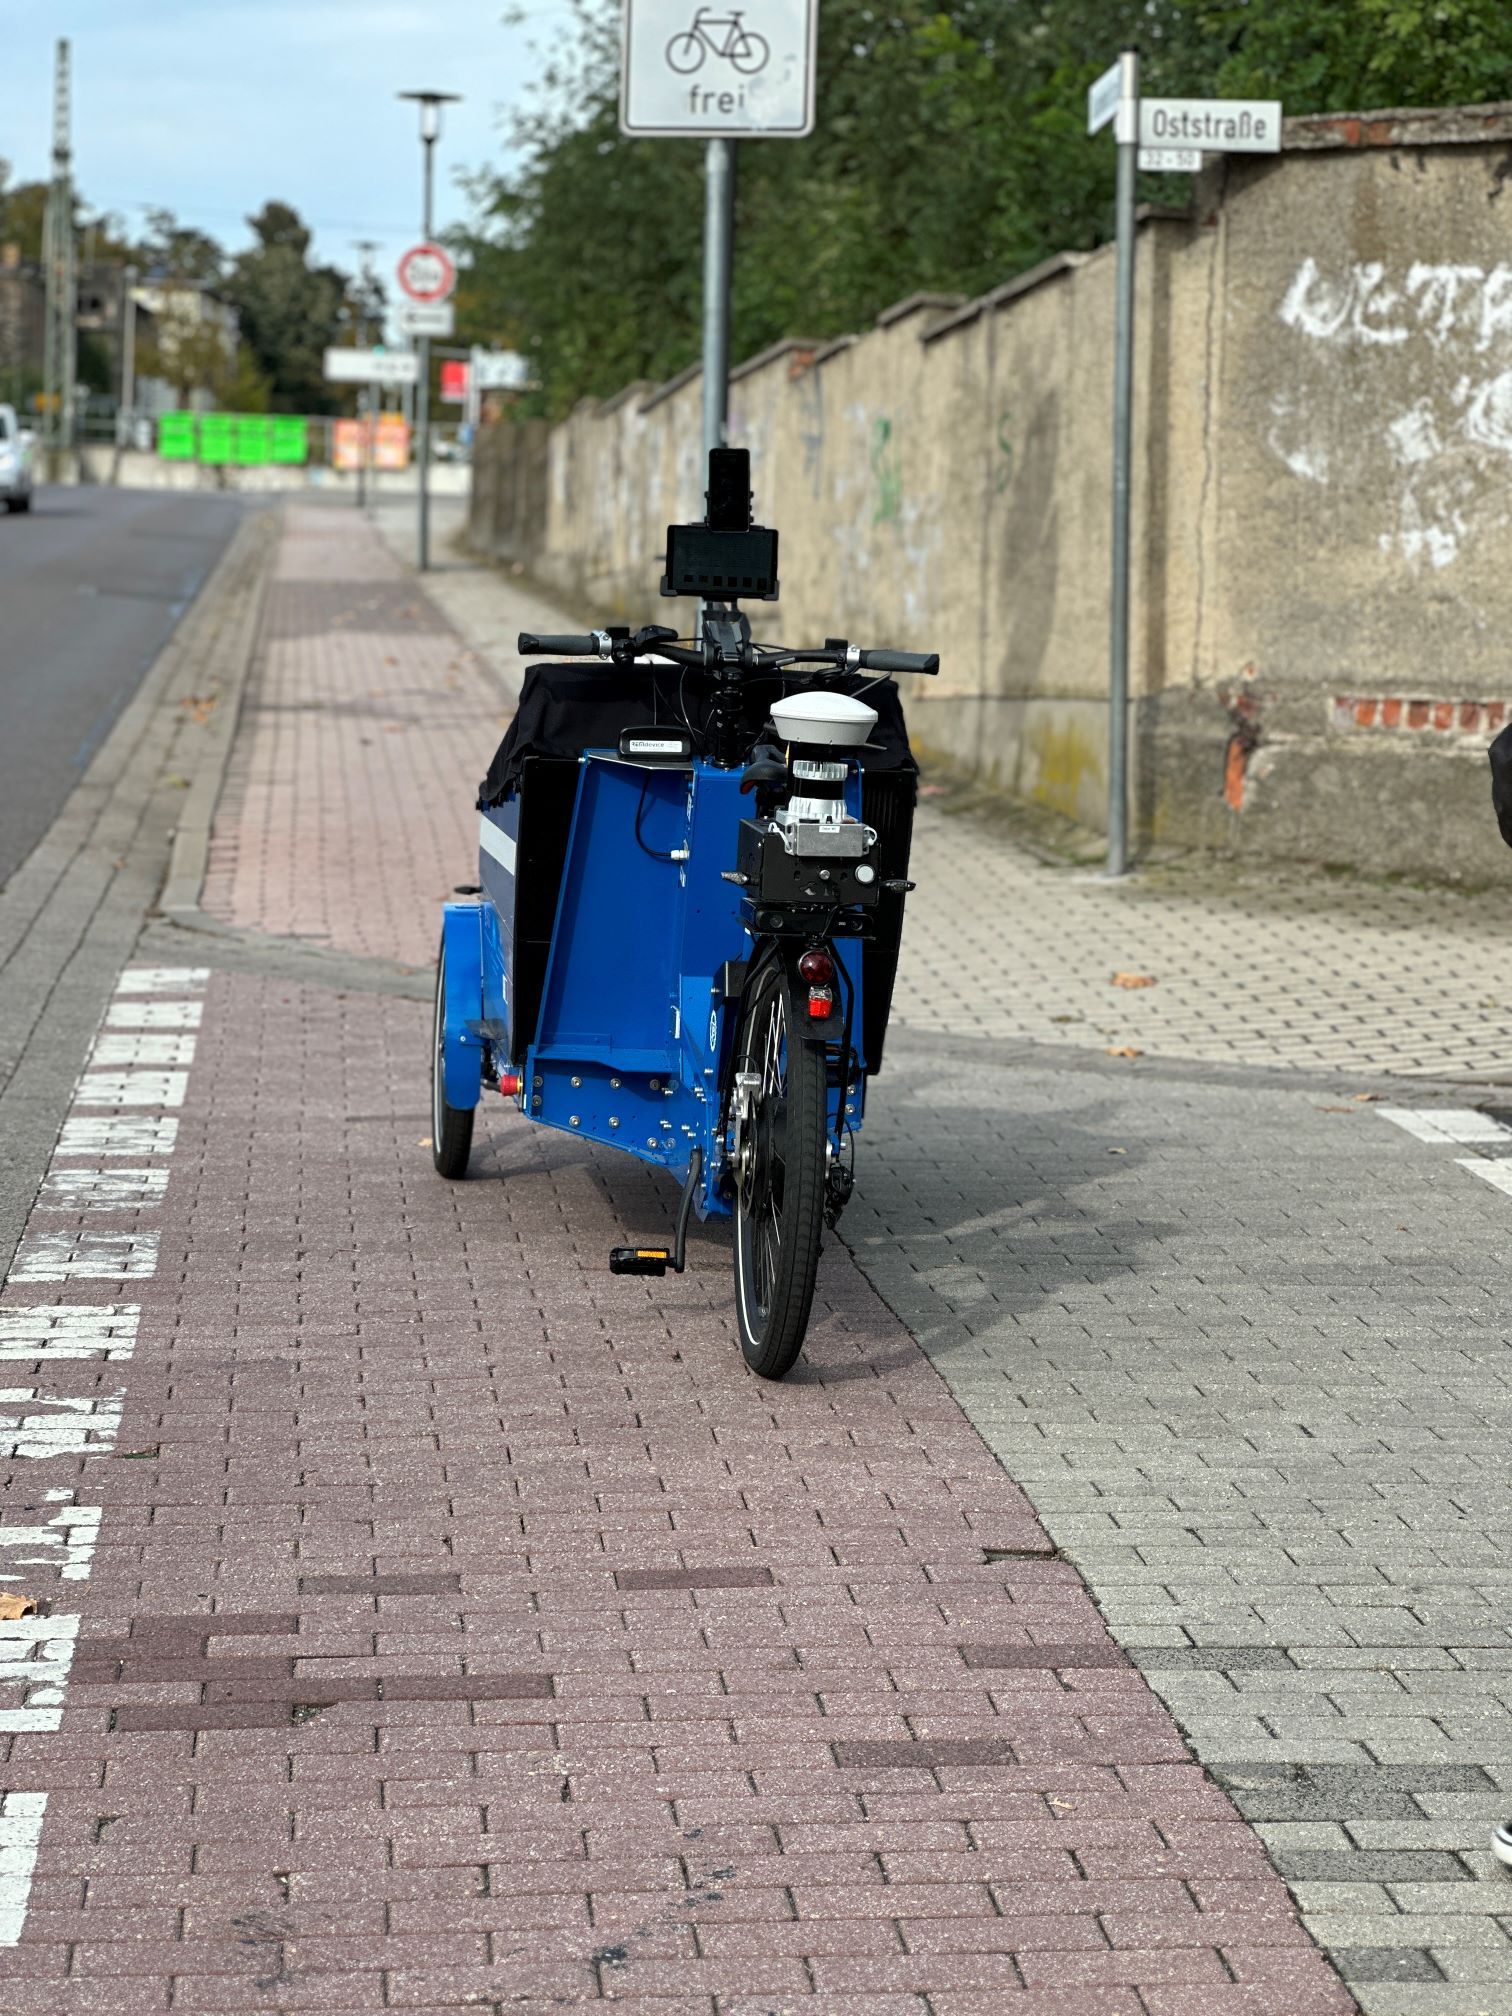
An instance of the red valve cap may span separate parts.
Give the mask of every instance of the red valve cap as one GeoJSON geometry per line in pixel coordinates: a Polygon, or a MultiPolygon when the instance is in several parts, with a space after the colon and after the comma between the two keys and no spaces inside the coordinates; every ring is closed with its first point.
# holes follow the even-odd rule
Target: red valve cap
{"type": "Polygon", "coordinates": [[[521,1074],[511,1072],[501,1074],[498,1080],[498,1089],[501,1094],[507,1097],[517,1096],[521,1090],[524,1081],[521,1074]]]}

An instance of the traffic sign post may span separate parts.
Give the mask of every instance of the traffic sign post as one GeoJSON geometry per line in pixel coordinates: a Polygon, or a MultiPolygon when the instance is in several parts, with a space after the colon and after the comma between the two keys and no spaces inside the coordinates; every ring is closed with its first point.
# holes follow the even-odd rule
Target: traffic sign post
{"type": "Polygon", "coordinates": [[[802,138],[814,128],[818,0],[751,0],[722,8],[687,0],[625,0],[619,126],[628,137],[700,137],[706,144],[703,340],[703,432],[705,453],[724,444],[727,426],[730,337],[730,303],[737,138],[802,138]]]}
{"type": "Polygon", "coordinates": [[[1138,53],[1128,49],[1087,90],[1088,133],[1095,134],[1112,122],[1117,145],[1111,579],[1109,630],[1108,822],[1107,876],[1120,877],[1128,871],[1129,628],[1132,462],[1132,411],[1137,169],[1197,173],[1205,151],[1276,152],[1280,149],[1282,108],[1278,101],[1140,98],[1138,53]]]}
{"type": "Polygon", "coordinates": [[[395,320],[399,333],[405,336],[447,339],[455,334],[455,312],[453,304],[449,300],[435,303],[403,302],[396,307],[395,320]]]}

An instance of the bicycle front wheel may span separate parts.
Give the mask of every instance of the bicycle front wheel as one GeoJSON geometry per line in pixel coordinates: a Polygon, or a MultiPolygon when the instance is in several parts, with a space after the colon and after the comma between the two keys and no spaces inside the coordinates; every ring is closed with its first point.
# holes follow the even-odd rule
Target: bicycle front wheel
{"type": "Polygon", "coordinates": [[[797,1031],[791,992],[784,971],[773,963],[759,979],[747,1003],[737,1038],[733,1152],[737,1185],[734,1260],[738,1328],[744,1359],[759,1376],[777,1380],[788,1372],[800,1351],[809,1321],[822,1240],[825,1194],[827,1098],[824,1046],[805,1042],[797,1031]]]}

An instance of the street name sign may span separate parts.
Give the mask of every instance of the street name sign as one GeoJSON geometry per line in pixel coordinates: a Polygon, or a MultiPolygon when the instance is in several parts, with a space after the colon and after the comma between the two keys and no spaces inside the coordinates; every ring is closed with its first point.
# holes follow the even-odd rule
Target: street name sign
{"type": "Polygon", "coordinates": [[[1140,99],[1139,144],[1146,148],[1183,148],[1222,152],[1277,153],[1281,146],[1282,107],[1280,101],[1171,99],[1152,97],[1140,99]]]}
{"type": "Polygon", "coordinates": [[[1137,164],[1141,171],[1197,173],[1202,168],[1203,150],[1193,147],[1153,147],[1139,146],[1137,164]]]}
{"type": "Polygon", "coordinates": [[[453,260],[444,248],[434,243],[424,242],[409,249],[401,257],[397,266],[397,278],[401,290],[411,301],[427,304],[438,303],[448,299],[456,286],[456,270],[453,260]]]}
{"type": "Polygon", "coordinates": [[[1120,64],[1116,60],[1087,90],[1088,134],[1095,134],[1114,119],[1119,99],[1120,64]]]}
{"type": "Polygon", "coordinates": [[[402,302],[397,305],[395,316],[397,328],[402,335],[448,338],[454,334],[455,310],[451,300],[436,302],[402,302]]]}
{"type": "Polygon", "coordinates": [[[393,386],[414,385],[418,380],[418,358],[414,353],[380,351],[356,348],[327,348],[324,354],[324,376],[327,382],[393,386]]]}
{"type": "Polygon", "coordinates": [[[694,0],[624,0],[620,112],[621,131],[632,137],[751,138],[799,138],[812,132],[815,119],[815,64],[818,0],[746,0],[746,4],[700,5],[694,0]]]}

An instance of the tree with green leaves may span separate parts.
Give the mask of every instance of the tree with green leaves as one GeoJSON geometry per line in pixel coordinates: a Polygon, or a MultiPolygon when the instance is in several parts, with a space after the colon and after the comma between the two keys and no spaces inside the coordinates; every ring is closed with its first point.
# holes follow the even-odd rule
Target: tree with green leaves
{"type": "MultiPolygon", "coordinates": [[[[1147,89],[1171,95],[1279,96],[1292,113],[1502,97],[1512,65],[1512,11],[1503,0],[955,0],[821,0],[817,130],[807,141],[753,142],[739,149],[733,318],[734,355],[747,356],[783,335],[827,336],[864,326],[885,306],[919,289],[976,294],[1058,250],[1092,248],[1111,228],[1113,150],[1086,141],[1085,88],[1127,42],[1141,46],[1147,89]]],[[[472,182],[480,222],[459,241],[468,258],[459,292],[459,323],[468,340],[503,341],[531,357],[544,411],[561,414],[583,395],[604,396],[637,377],[664,379],[699,355],[703,151],[695,142],[627,140],[617,130],[618,8],[609,0],[575,0],[576,17],[515,125],[522,166],[472,182]]],[[[1179,185],[1151,180],[1145,193],[1180,198],[1179,185]]]]}
{"type": "Polygon", "coordinates": [[[271,200],[249,221],[256,243],[232,261],[221,291],[238,313],[242,341],[269,384],[274,411],[317,413],[331,411],[332,399],[323,377],[323,352],[337,340],[339,322],[348,287],[347,277],[334,267],[310,263],[311,232],[291,206],[271,200]]]}

